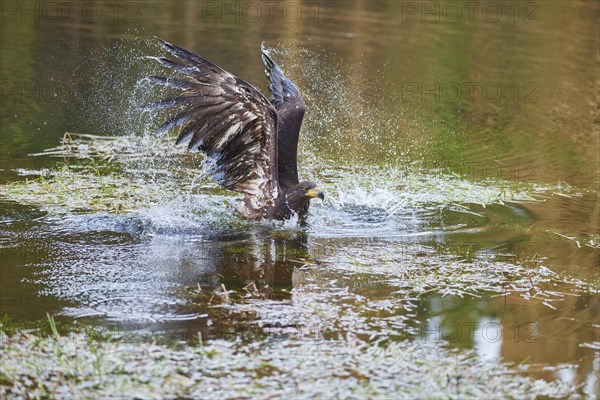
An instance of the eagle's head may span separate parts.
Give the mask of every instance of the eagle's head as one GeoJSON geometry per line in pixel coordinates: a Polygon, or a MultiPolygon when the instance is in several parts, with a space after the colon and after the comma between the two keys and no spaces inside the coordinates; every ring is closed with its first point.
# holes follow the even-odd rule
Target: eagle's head
{"type": "Polygon", "coordinates": [[[286,198],[287,204],[289,208],[297,213],[302,217],[305,215],[308,209],[310,199],[317,198],[324,200],[324,193],[319,189],[315,183],[307,181],[299,183],[291,188],[287,193],[286,198]]]}
{"type": "Polygon", "coordinates": [[[310,200],[312,198],[318,198],[324,201],[324,196],[323,192],[319,189],[315,183],[308,181],[303,181],[298,184],[292,191],[293,194],[298,197],[310,200]]]}

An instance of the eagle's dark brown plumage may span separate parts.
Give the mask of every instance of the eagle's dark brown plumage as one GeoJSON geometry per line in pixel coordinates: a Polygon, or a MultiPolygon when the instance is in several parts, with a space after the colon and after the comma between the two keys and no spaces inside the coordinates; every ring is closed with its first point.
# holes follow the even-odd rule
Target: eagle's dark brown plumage
{"type": "Polygon", "coordinates": [[[162,57],[156,58],[160,63],[178,73],[181,77],[148,77],[152,82],[183,90],[179,96],[147,105],[145,109],[177,108],[177,113],[161,125],[159,131],[166,132],[175,127],[182,127],[177,140],[177,144],[187,142],[190,150],[200,150],[206,154],[205,166],[215,181],[227,188],[245,194],[239,209],[242,214],[251,219],[289,219],[295,212],[303,219],[308,211],[310,198],[325,198],[313,182],[299,182],[297,170],[297,147],[300,128],[305,111],[305,105],[298,90],[262,47],[262,57],[272,96],[270,101],[257,89],[201,56],[161,40],[162,47],[179,60],[175,61],[162,57]]]}

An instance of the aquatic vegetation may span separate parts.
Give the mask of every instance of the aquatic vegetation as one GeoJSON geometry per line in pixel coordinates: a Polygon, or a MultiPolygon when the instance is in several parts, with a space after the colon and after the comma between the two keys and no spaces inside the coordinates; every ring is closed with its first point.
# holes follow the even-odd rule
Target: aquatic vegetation
{"type": "Polygon", "coordinates": [[[598,3],[538,2],[540,23],[524,25],[506,15],[494,27],[480,19],[468,23],[404,24],[398,36],[400,9],[394,2],[339,4],[337,28],[323,20],[323,9],[311,7],[321,24],[305,13],[274,50],[309,105],[301,136],[300,175],[326,189],[326,202],[314,205],[307,225],[246,222],[232,209],[238,196],[217,186],[201,173],[202,156],[152,132],[166,113],[140,112],[139,105],[173,94],[138,78],[163,72],[146,54],[159,54],[148,35],[166,31],[254,82],[265,82],[257,53],[257,36],[265,35],[272,46],[286,22],[244,28],[244,21],[198,23],[188,2],[147,2],[131,22],[111,20],[105,11],[100,23],[11,24],[3,48],[8,100],[2,110],[2,142],[0,238],[2,308],[15,324],[0,326],[0,398],[255,398],[596,398],[600,394],[599,251],[597,67],[591,48],[597,49],[598,3]],[[43,334],[34,329],[48,311],[59,323],[43,334]],[[110,133],[118,136],[71,134],[58,141],[65,129],[110,133]],[[34,95],[50,86],[61,89],[58,98],[34,95]],[[179,34],[168,17],[186,16],[178,25],[193,36],[179,34]],[[503,89],[498,99],[481,96],[485,87],[503,89]],[[549,27],[569,26],[569,35],[548,35],[549,27]],[[457,82],[462,94],[456,100],[447,91],[457,82]],[[465,82],[480,85],[469,100],[465,82]],[[448,328],[473,327],[472,336],[448,328]],[[52,147],[28,158],[21,155],[52,147]],[[557,52],[568,55],[552,64],[557,52]]]}
{"type": "Polygon", "coordinates": [[[545,287],[558,282],[570,293],[576,293],[581,290],[591,290],[589,284],[557,274],[545,265],[541,259],[506,261],[508,257],[497,254],[479,255],[470,260],[429,246],[421,245],[408,246],[394,243],[370,243],[358,247],[344,246],[336,250],[335,255],[325,262],[329,268],[347,273],[368,273],[381,276],[384,281],[399,287],[398,292],[407,295],[417,295],[434,291],[441,295],[464,296],[474,296],[492,292],[508,294],[513,292],[546,300],[555,297],[545,292],[545,287]]]}
{"type": "Polygon", "coordinates": [[[245,344],[216,340],[193,347],[176,348],[150,343],[130,343],[119,341],[96,341],[81,333],[58,337],[44,337],[19,333],[8,336],[2,332],[1,350],[3,365],[0,386],[1,397],[24,397],[110,398],[114,397],[159,398],[178,397],[209,398],[390,398],[487,398],[506,397],[511,398],[566,397],[574,393],[575,388],[560,381],[546,382],[516,375],[505,366],[479,361],[469,351],[452,351],[435,344],[420,342],[397,342],[383,346],[376,342],[364,342],[350,335],[339,340],[268,341],[245,344]]]}
{"type": "Polygon", "coordinates": [[[219,309],[227,310],[229,319],[242,326],[253,326],[262,329],[264,334],[299,339],[305,336],[333,338],[342,333],[350,333],[371,339],[407,339],[420,337],[422,326],[417,322],[416,313],[422,300],[433,297],[481,297],[521,298],[527,301],[538,302],[554,310],[561,307],[567,298],[598,291],[595,285],[556,273],[539,262],[528,265],[497,260],[492,257],[478,257],[470,261],[419,244],[411,250],[393,243],[340,247],[336,253],[324,258],[316,265],[307,265],[294,269],[291,301],[266,301],[234,295],[227,297],[235,301],[217,302],[209,313],[217,314],[219,309]]]}
{"type": "MultiPolygon", "coordinates": [[[[308,227],[299,229],[295,223],[252,223],[239,218],[233,209],[237,196],[216,186],[198,169],[202,157],[175,146],[170,138],[153,136],[105,137],[72,134],[42,155],[60,158],[54,166],[44,171],[17,171],[28,179],[1,185],[3,199],[40,208],[50,214],[44,223],[80,233],[123,232],[144,243],[132,248],[118,241],[105,248],[88,247],[85,255],[67,246],[61,256],[27,281],[40,286],[39,294],[77,303],[60,308],[62,317],[128,321],[201,320],[210,340],[202,346],[174,349],[163,345],[96,340],[81,334],[49,339],[17,333],[5,338],[2,349],[7,368],[2,377],[2,395],[18,396],[28,390],[41,396],[102,397],[115,393],[152,397],[185,396],[259,397],[280,396],[386,397],[395,392],[405,397],[563,397],[579,389],[564,385],[556,375],[550,383],[516,375],[521,369],[499,360],[487,364],[469,352],[448,350],[443,337],[433,341],[424,336],[419,313],[423,302],[459,299],[516,299],[556,310],[573,297],[598,293],[597,284],[559,273],[536,252],[521,259],[502,247],[455,249],[452,234],[467,235],[467,241],[496,225],[511,224],[512,230],[578,244],[585,250],[598,245],[598,235],[577,236],[562,231],[533,228],[522,202],[539,204],[549,198],[578,196],[577,188],[490,180],[474,181],[449,172],[420,169],[416,166],[338,165],[331,167],[309,153],[302,175],[326,190],[326,202],[315,205],[308,227]],[[274,266],[291,274],[283,296],[275,298],[263,270],[274,266]],[[230,286],[218,280],[238,267],[249,270],[230,286]],[[173,277],[190,270],[194,280],[173,277]],[[242,236],[228,243],[229,234],[242,236]],[[110,221],[95,224],[100,216],[110,221]]],[[[593,349],[597,342],[585,341],[593,349]]]]}
{"type": "Polygon", "coordinates": [[[553,234],[566,240],[572,241],[576,244],[578,248],[585,246],[597,249],[600,249],[600,235],[590,234],[586,234],[579,238],[575,236],[566,235],[555,230],[552,230],[547,232],[549,232],[553,234]]]}
{"type": "MultiPolygon", "coordinates": [[[[72,134],[66,134],[59,146],[35,155],[59,156],[66,160],[54,168],[41,171],[39,178],[13,182],[3,185],[3,196],[9,200],[41,207],[46,211],[63,213],[75,211],[84,212],[97,211],[120,212],[130,212],[171,200],[179,196],[191,195],[196,190],[204,189],[207,182],[199,180],[198,171],[186,166],[184,160],[194,158],[166,141],[158,141],[149,137],[118,137],[72,134]],[[156,143],[163,143],[159,148],[155,147],[156,143]],[[69,159],[79,160],[74,162],[69,159]]],[[[219,193],[218,188],[211,186],[209,193],[219,193]]],[[[18,171],[23,175],[30,175],[25,171],[18,171]]]]}
{"type": "MultiPolygon", "coordinates": [[[[41,175],[37,178],[2,185],[2,196],[9,200],[41,207],[51,212],[89,211],[129,212],[191,194],[227,194],[235,198],[231,193],[220,188],[201,173],[198,167],[202,158],[200,154],[187,152],[186,148],[174,146],[172,138],[152,136],[102,136],[79,134],[66,134],[60,145],[33,156],[63,157],[64,162],[43,171],[18,171],[22,176],[41,175]]],[[[325,207],[372,206],[386,209],[389,214],[410,207],[460,206],[464,204],[502,204],[506,202],[537,201],[540,194],[562,193],[563,189],[549,186],[498,181],[472,182],[456,174],[390,167],[354,166],[325,167],[323,162],[305,154],[311,160],[303,163],[312,169],[300,171],[304,176],[315,181],[327,191],[325,207]]]]}

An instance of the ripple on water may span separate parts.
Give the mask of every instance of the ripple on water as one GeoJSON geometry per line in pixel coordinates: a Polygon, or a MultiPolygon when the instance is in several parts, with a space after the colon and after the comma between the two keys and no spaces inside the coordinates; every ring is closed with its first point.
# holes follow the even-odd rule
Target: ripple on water
{"type": "Polygon", "coordinates": [[[467,207],[429,202],[416,203],[405,194],[400,193],[394,189],[375,188],[370,190],[360,187],[348,190],[337,189],[337,193],[330,193],[332,199],[322,204],[313,202],[309,219],[309,231],[313,236],[333,238],[337,237],[344,238],[356,237],[358,238],[373,237],[398,238],[404,237],[438,235],[446,232],[466,229],[483,228],[488,219],[482,214],[473,211],[467,207]]]}
{"type": "MultiPolygon", "coordinates": [[[[274,231],[292,231],[318,238],[355,241],[365,238],[383,238],[394,241],[410,241],[462,231],[485,229],[489,222],[486,215],[448,195],[431,179],[420,178],[400,185],[392,185],[388,182],[399,182],[401,178],[378,177],[381,171],[373,171],[373,180],[368,175],[363,182],[356,182],[354,173],[351,177],[339,170],[334,180],[339,186],[325,186],[326,201],[313,201],[307,227],[298,226],[297,218],[284,222],[253,222],[242,219],[235,210],[236,197],[213,194],[169,193],[157,204],[124,214],[105,213],[48,215],[30,229],[32,235],[51,242],[52,258],[38,268],[31,280],[43,286],[39,294],[65,300],[70,303],[61,313],[72,318],[91,318],[109,321],[147,321],[192,320],[198,317],[186,310],[187,301],[177,292],[183,288],[196,287],[199,282],[216,277],[226,261],[223,254],[228,245],[241,260],[250,260],[259,266],[263,256],[267,260],[278,253],[277,249],[264,253],[264,247],[273,245],[274,231]],[[254,235],[267,237],[265,241],[248,239],[254,235]]],[[[472,195],[473,187],[462,182],[454,185],[477,200],[484,197],[472,195]]],[[[296,246],[299,250],[307,245],[300,243],[296,246]]],[[[489,193],[498,193],[492,187],[489,193]]]]}

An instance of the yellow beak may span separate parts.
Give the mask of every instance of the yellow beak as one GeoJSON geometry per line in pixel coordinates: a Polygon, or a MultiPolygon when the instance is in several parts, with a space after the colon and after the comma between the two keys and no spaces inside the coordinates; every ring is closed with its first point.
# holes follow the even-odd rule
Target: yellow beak
{"type": "Polygon", "coordinates": [[[324,200],[324,195],[322,191],[317,188],[312,188],[306,192],[306,196],[310,198],[319,198],[322,200],[324,200]]]}

